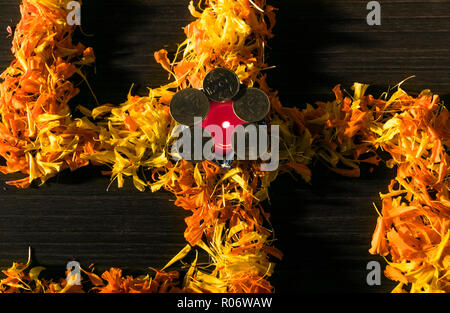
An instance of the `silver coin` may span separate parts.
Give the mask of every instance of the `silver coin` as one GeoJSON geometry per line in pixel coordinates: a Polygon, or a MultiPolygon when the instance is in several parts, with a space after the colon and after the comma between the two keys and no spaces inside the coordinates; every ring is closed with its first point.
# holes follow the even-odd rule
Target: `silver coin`
{"type": "Polygon", "coordinates": [[[263,120],[268,114],[270,110],[270,100],[266,94],[262,90],[255,88],[247,88],[241,90],[240,94],[234,99],[233,105],[234,113],[242,120],[249,123],[257,122],[263,120]]]}
{"type": "Polygon", "coordinates": [[[175,121],[179,123],[184,125],[191,126],[195,124],[195,118],[199,118],[202,120],[206,118],[209,112],[210,106],[208,97],[200,90],[192,88],[188,88],[180,91],[174,95],[170,103],[170,112],[175,121]]]}
{"type": "Polygon", "coordinates": [[[230,100],[238,94],[240,86],[240,81],[237,75],[232,71],[225,68],[217,68],[208,73],[204,80],[203,85],[203,89],[206,95],[212,100],[218,102],[224,102],[230,100]]]}

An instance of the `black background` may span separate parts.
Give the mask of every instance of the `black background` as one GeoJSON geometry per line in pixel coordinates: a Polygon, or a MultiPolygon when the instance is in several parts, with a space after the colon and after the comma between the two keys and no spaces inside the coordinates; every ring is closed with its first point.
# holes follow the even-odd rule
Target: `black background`
{"type": "MultiPolygon", "coordinates": [[[[431,89],[450,102],[449,56],[450,52],[450,1],[406,1],[400,0],[380,1],[382,8],[382,26],[367,26],[367,1],[280,0],[268,2],[279,8],[275,38],[269,42],[268,54],[269,64],[278,66],[268,72],[271,87],[278,89],[283,105],[303,107],[306,102],[332,99],[331,89],[340,82],[347,91],[355,81],[372,84],[369,91],[377,95],[412,75],[417,77],[404,83],[403,88],[415,95],[423,89],[431,89]]],[[[10,177],[0,176],[0,267],[7,267],[14,261],[26,261],[28,246],[33,248],[35,260],[59,277],[64,276],[65,263],[75,258],[85,266],[94,263],[99,271],[115,266],[123,268],[131,273],[140,273],[150,266],[160,268],[185,245],[183,235],[187,213],[173,204],[174,197],[167,192],[143,193],[134,190],[131,183],[120,191],[114,186],[107,192],[109,178],[100,176],[99,169],[88,167],[73,173],[62,173],[40,188],[17,190],[4,184],[10,177]]],[[[272,186],[270,210],[279,248],[285,253],[285,258],[277,266],[272,282],[278,292],[388,292],[396,285],[383,277],[381,286],[366,285],[367,263],[373,259],[385,263],[382,258],[369,255],[368,250],[377,215],[372,202],[380,206],[378,192],[385,192],[394,172],[383,168],[376,169],[372,175],[363,167],[361,179],[343,178],[325,171],[321,164],[314,164],[312,184],[304,184],[299,177],[283,176],[272,186]]],[[[153,59],[153,52],[165,47],[171,54],[185,38],[182,28],[193,20],[187,9],[188,1],[182,0],[121,1],[87,0],[83,3],[82,29],[90,37],[80,37],[84,43],[94,47],[97,56],[96,75],[89,75],[89,79],[101,103],[119,104],[124,101],[132,83],[136,84],[134,92],[143,95],[147,87],[156,87],[167,82],[167,75],[153,59]]],[[[0,68],[6,68],[13,58],[10,52],[11,38],[7,38],[6,26],[19,22],[19,1],[0,0],[0,68]]],[[[83,86],[83,93],[72,103],[94,107],[94,100],[83,86]]]]}

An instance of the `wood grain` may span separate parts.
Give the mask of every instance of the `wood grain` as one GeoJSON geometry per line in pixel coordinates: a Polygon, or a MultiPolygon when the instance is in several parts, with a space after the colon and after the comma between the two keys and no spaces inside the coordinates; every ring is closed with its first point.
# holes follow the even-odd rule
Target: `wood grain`
{"type": "MultiPolygon", "coordinates": [[[[332,98],[331,88],[340,82],[347,90],[355,80],[371,84],[371,92],[378,93],[412,75],[417,76],[403,84],[406,90],[416,93],[428,88],[441,94],[444,100],[449,101],[450,89],[450,21],[450,1],[382,1],[382,25],[370,27],[366,24],[366,1],[311,1],[272,1],[279,10],[275,36],[267,50],[270,63],[278,67],[267,72],[271,86],[279,90],[284,105],[301,107],[307,102],[332,98]]],[[[107,191],[108,178],[101,176],[98,169],[90,167],[73,173],[63,173],[44,186],[23,191],[4,187],[4,181],[12,177],[0,177],[0,266],[8,266],[14,260],[26,260],[28,246],[33,246],[35,259],[62,277],[66,261],[76,259],[86,266],[94,262],[99,270],[114,266],[122,267],[131,272],[143,272],[150,266],[161,267],[185,244],[183,237],[185,211],[174,206],[172,196],[167,193],[136,192],[129,183],[122,191],[114,187],[107,191]]],[[[376,220],[373,202],[379,205],[378,192],[384,191],[394,172],[379,168],[371,176],[366,168],[361,179],[346,179],[327,172],[318,164],[314,169],[314,179],[310,185],[284,175],[271,190],[270,210],[278,244],[285,254],[284,260],[279,263],[272,281],[278,292],[387,292],[395,285],[384,278],[381,287],[371,287],[366,284],[366,263],[372,260],[384,261],[367,253],[376,220]]],[[[172,55],[184,37],[182,27],[193,20],[187,9],[188,1],[179,0],[125,1],[84,1],[82,29],[92,37],[78,36],[83,42],[94,47],[98,60],[95,73],[88,76],[101,103],[121,104],[133,82],[137,93],[144,94],[147,86],[155,87],[167,82],[167,76],[153,60],[153,52],[165,47],[172,55]]],[[[5,26],[17,24],[19,18],[18,1],[0,0],[0,66],[4,69],[12,59],[5,26]]],[[[72,103],[94,106],[93,98],[85,91],[72,103]]]]}

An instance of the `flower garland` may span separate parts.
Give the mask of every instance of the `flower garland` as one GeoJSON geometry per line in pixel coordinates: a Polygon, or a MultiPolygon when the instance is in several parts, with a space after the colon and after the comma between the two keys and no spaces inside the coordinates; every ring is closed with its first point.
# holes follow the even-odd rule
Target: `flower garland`
{"type": "Polygon", "coordinates": [[[80,119],[72,119],[67,103],[77,93],[69,79],[76,73],[82,75],[81,67],[92,62],[94,57],[91,49],[71,44],[72,27],[66,24],[65,0],[23,0],[22,19],[15,32],[13,49],[16,59],[1,76],[4,81],[0,86],[0,154],[8,164],[0,170],[5,173],[22,172],[29,177],[11,184],[24,188],[38,178],[43,182],[65,168],[75,169],[90,163],[110,166],[111,180],[123,186],[125,177],[131,177],[136,188],[142,191],[166,189],[175,195],[177,205],[193,213],[186,220],[187,227],[184,235],[189,244],[161,270],[155,270],[155,276],[124,277],[120,269],[113,268],[99,276],[92,271],[82,270],[89,280],[84,286],[73,285],[64,278],[57,282],[38,278],[43,268],[17,263],[3,272],[7,277],[0,282],[0,292],[179,292],[272,292],[273,288],[268,280],[274,269],[273,257],[281,259],[282,253],[272,245],[273,238],[268,215],[260,204],[268,198],[268,187],[280,172],[294,170],[308,182],[312,176],[308,164],[315,158],[321,158],[334,172],[357,178],[361,161],[377,165],[382,161],[378,152],[382,149],[391,155],[391,160],[384,160],[388,167],[397,166],[397,176],[389,186],[389,192],[382,196],[382,207],[369,253],[391,257],[385,272],[388,278],[400,282],[394,291],[429,292],[450,292],[449,219],[449,164],[450,124],[448,111],[430,91],[424,91],[415,99],[399,89],[388,99],[387,93],[383,100],[364,95],[368,85],[354,84],[354,96],[344,97],[339,86],[334,89],[336,100],[332,102],[319,102],[302,109],[282,107],[276,91],[270,89],[266,82],[264,50],[275,23],[275,9],[261,0],[209,0],[199,9],[191,2],[188,9],[197,20],[185,27],[186,41],[180,46],[174,61],[170,61],[165,50],[155,52],[155,59],[173,76],[173,82],[152,90],[146,97],[128,95],[128,100],[120,106],[102,105],[91,111],[81,106],[79,110],[86,116],[80,119]],[[269,96],[272,106],[269,118],[271,125],[280,125],[280,166],[276,172],[260,172],[258,162],[236,162],[232,170],[224,171],[210,161],[195,163],[184,161],[174,162],[170,156],[171,130],[175,125],[169,114],[168,103],[177,90],[188,87],[199,88],[206,74],[215,67],[226,67],[236,72],[243,83],[263,89],[269,96]],[[202,250],[209,255],[209,264],[182,261],[193,250],[202,250]],[[176,263],[182,263],[187,271],[182,278],[178,271],[164,271],[176,263]]]}
{"type": "Polygon", "coordinates": [[[27,178],[7,183],[25,189],[36,179],[40,179],[42,183],[66,168],[73,170],[88,164],[88,161],[80,158],[81,154],[93,150],[95,134],[79,120],[72,119],[68,102],[80,92],[69,79],[76,73],[81,74],[81,67],[93,63],[95,59],[92,48],[86,48],[81,44],[75,45],[71,42],[74,28],[64,23],[67,14],[62,8],[62,3],[55,1],[23,1],[21,8],[22,19],[16,28],[12,48],[15,59],[10,66],[0,76],[3,81],[0,86],[0,113],[1,117],[0,128],[0,157],[5,160],[6,166],[0,166],[0,172],[6,174],[20,172],[26,174],[27,178]]]}

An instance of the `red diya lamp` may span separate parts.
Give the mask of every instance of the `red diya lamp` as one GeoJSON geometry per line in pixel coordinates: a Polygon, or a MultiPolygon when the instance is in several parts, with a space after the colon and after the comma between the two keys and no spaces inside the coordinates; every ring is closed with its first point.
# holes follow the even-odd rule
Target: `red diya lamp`
{"type": "Polygon", "coordinates": [[[255,88],[248,88],[240,83],[239,79],[235,73],[225,68],[218,68],[213,70],[205,77],[202,90],[190,88],[184,89],[175,94],[170,104],[170,111],[173,118],[180,124],[187,126],[200,126],[213,136],[214,144],[214,153],[218,156],[222,157],[217,160],[219,164],[225,166],[230,165],[230,155],[234,157],[232,142],[233,132],[237,126],[245,124],[259,122],[265,119],[270,109],[270,100],[264,92],[255,88]],[[199,124],[197,118],[202,118],[199,124]]]}
{"type": "Polygon", "coordinates": [[[235,128],[239,125],[243,125],[247,122],[240,119],[235,113],[233,109],[233,100],[228,100],[230,101],[222,102],[210,101],[210,110],[208,116],[201,122],[201,127],[207,130],[211,134],[214,139],[214,146],[216,154],[228,155],[233,150],[231,142],[231,138],[235,128]],[[212,127],[210,126],[219,126],[222,130],[221,134],[217,134],[211,131],[212,127]]]}

